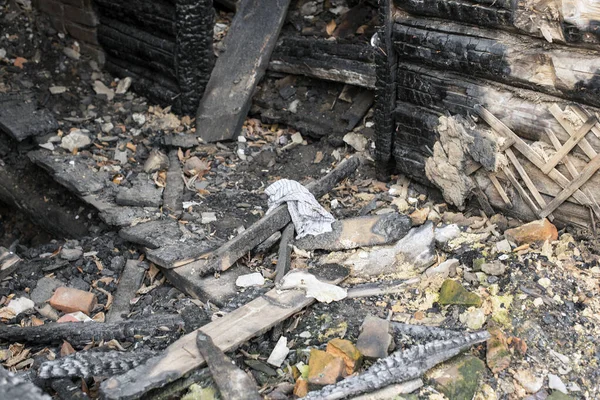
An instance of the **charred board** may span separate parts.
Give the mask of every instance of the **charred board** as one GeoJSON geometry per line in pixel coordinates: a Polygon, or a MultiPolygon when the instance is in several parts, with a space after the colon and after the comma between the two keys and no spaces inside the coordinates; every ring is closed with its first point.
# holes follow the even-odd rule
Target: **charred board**
{"type": "Polygon", "coordinates": [[[211,72],[214,59],[212,47],[214,18],[214,11],[211,0],[179,0],[172,2],[161,0],[134,2],[122,0],[99,0],[97,4],[101,22],[98,27],[98,39],[107,54],[107,69],[120,77],[128,76],[133,78],[133,89],[139,93],[162,105],[172,105],[175,112],[191,115],[195,112],[211,72]]]}
{"type": "Polygon", "coordinates": [[[38,109],[36,101],[31,96],[14,94],[0,94],[0,131],[10,136],[17,141],[21,141],[29,137],[39,136],[58,129],[58,124],[51,112],[45,109],[38,109]]]}

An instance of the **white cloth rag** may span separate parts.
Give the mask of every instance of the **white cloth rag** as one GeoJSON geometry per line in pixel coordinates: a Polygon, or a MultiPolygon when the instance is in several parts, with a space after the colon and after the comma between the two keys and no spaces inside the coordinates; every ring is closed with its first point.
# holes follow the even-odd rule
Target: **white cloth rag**
{"type": "Polygon", "coordinates": [[[314,196],[301,184],[292,180],[282,179],[275,182],[266,188],[265,193],[269,196],[268,203],[269,208],[267,214],[283,203],[287,203],[289,212],[297,234],[297,239],[301,238],[308,235],[316,235],[332,231],[331,225],[336,219],[318,203],[314,196]]]}

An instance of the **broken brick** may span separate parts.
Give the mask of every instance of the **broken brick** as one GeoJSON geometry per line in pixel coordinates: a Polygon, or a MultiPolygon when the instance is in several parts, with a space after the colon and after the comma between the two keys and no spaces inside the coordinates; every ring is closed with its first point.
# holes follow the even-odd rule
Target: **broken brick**
{"type": "Polygon", "coordinates": [[[519,245],[537,242],[543,242],[547,240],[554,241],[558,239],[558,232],[556,226],[546,219],[531,222],[505,231],[505,238],[519,245]]]}
{"type": "Polygon", "coordinates": [[[344,360],[324,351],[312,349],[310,354],[309,363],[308,383],[311,385],[315,385],[320,386],[333,384],[342,379],[345,369],[345,365],[344,360]]]}
{"type": "Polygon", "coordinates": [[[353,343],[348,340],[336,338],[327,343],[326,352],[343,359],[346,367],[345,370],[345,376],[351,375],[353,373],[360,367],[362,360],[362,355],[353,343]]]}
{"type": "Polygon", "coordinates": [[[97,298],[93,293],[82,291],[82,290],[64,287],[60,287],[55,291],[53,296],[50,298],[49,302],[52,307],[61,311],[68,313],[79,311],[89,315],[97,303],[97,298]]]}

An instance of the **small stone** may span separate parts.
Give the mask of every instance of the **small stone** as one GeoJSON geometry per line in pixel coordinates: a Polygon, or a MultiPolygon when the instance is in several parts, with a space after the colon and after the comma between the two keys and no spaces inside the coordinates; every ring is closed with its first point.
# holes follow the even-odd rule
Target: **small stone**
{"type": "Polygon", "coordinates": [[[144,124],[146,121],[144,114],[138,113],[133,113],[132,115],[132,119],[140,126],[144,125],[144,124]]]}
{"type": "Polygon", "coordinates": [[[526,369],[522,369],[515,372],[513,376],[518,383],[529,393],[537,393],[542,388],[543,384],[543,378],[535,376],[531,371],[526,369]]]}
{"type": "Polygon", "coordinates": [[[538,308],[544,304],[543,299],[538,297],[533,300],[533,305],[537,308],[538,308]]]}
{"type": "Polygon", "coordinates": [[[310,1],[305,3],[304,3],[300,9],[300,12],[303,17],[313,15],[317,13],[317,2],[315,1],[310,1]]]}
{"type": "Polygon", "coordinates": [[[563,393],[564,394],[568,394],[568,391],[565,385],[560,378],[556,375],[549,373],[548,376],[548,386],[550,389],[557,390],[563,393]]]}
{"type": "Polygon", "coordinates": [[[83,255],[83,251],[81,248],[77,248],[73,249],[64,248],[61,250],[60,257],[63,259],[69,261],[75,261],[82,257],[83,255]]]}
{"type": "Polygon", "coordinates": [[[102,132],[106,133],[110,133],[113,129],[114,128],[114,124],[110,122],[109,122],[102,124],[101,128],[102,132]]]}
{"type": "Polygon", "coordinates": [[[80,52],[70,47],[64,47],[63,49],[63,53],[68,57],[74,60],[79,60],[80,58],[80,52]]]}
{"type": "Polygon", "coordinates": [[[408,203],[406,199],[397,197],[393,200],[391,204],[394,206],[396,206],[398,210],[398,212],[404,212],[409,209],[410,205],[408,203]]]}
{"type": "Polygon", "coordinates": [[[185,162],[183,170],[186,175],[190,176],[199,175],[197,174],[203,175],[210,170],[210,165],[206,162],[195,156],[190,158],[185,162]]]}
{"type": "Polygon", "coordinates": [[[308,383],[311,385],[323,386],[333,384],[342,379],[345,369],[345,365],[343,360],[324,351],[312,349],[310,353],[309,364],[308,383]]]}
{"type": "Polygon", "coordinates": [[[115,94],[113,89],[108,88],[104,83],[98,80],[97,79],[94,83],[93,87],[96,94],[101,95],[105,95],[110,102],[113,99],[115,94]]]}
{"type": "Polygon", "coordinates": [[[296,381],[294,388],[293,393],[296,397],[300,398],[305,397],[308,393],[309,389],[307,380],[301,377],[296,381]]]}
{"type": "Polygon", "coordinates": [[[65,93],[67,90],[68,89],[64,86],[50,86],[49,89],[50,93],[53,95],[65,93]]]}
{"type": "Polygon", "coordinates": [[[311,337],[313,335],[308,331],[305,331],[301,332],[298,336],[302,338],[307,339],[311,337]]]}
{"type": "Polygon", "coordinates": [[[74,130],[68,135],[63,137],[61,141],[61,147],[71,152],[77,149],[82,149],[90,145],[92,142],[89,136],[80,130],[74,130]]]}
{"type": "Polygon", "coordinates": [[[481,329],[486,321],[486,317],[484,311],[480,308],[475,308],[473,307],[458,316],[461,323],[465,324],[469,329],[473,330],[477,330],[481,329]]]}
{"type": "Polygon", "coordinates": [[[444,394],[449,399],[473,399],[478,388],[481,379],[485,371],[485,364],[476,357],[467,355],[454,359],[429,372],[428,375],[433,382],[436,389],[444,394]]]}
{"type": "Polygon", "coordinates": [[[119,150],[117,147],[114,152],[114,160],[117,161],[122,165],[126,164],[128,161],[127,150],[119,150]]]}
{"type": "Polygon", "coordinates": [[[36,304],[40,304],[44,303],[49,300],[52,296],[55,290],[63,285],[61,282],[53,278],[44,277],[38,280],[36,287],[31,291],[30,297],[36,304]]]}
{"type": "Polygon", "coordinates": [[[125,94],[128,90],[130,87],[132,83],[132,78],[130,77],[125,77],[124,79],[120,80],[117,86],[115,94],[125,94]]]}
{"type": "Polygon", "coordinates": [[[241,275],[236,279],[236,286],[241,287],[261,286],[265,284],[265,280],[262,274],[257,272],[258,273],[253,273],[249,274],[241,275]]]}
{"type": "Polygon", "coordinates": [[[281,336],[277,342],[275,347],[267,360],[267,363],[272,365],[276,367],[280,367],[288,355],[290,350],[287,346],[287,339],[285,336],[281,336]]]}
{"type": "Polygon", "coordinates": [[[429,268],[424,272],[425,276],[430,277],[437,275],[446,278],[452,274],[455,273],[457,268],[460,264],[459,260],[455,259],[448,259],[437,266],[429,268]]]}
{"type": "Polygon", "coordinates": [[[491,335],[491,338],[487,340],[487,346],[486,361],[488,366],[493,373],[497,373],[506,369],[510,365],[511,359],[511,354],[508,348],[506,336],[504,334],[500,329],[496,328],[487,329],[491,335]]]}
{"type": "Polygon", "coordinates": [[[538,284],[546,289],[551,286],[552,283],[549,278],[545,278],[545,277],[538,280],[538,284]]]}
{"type": "Polygon", "coordinates": [[[361,366],[362,360],[362,355],[354,344],[348,340],[344,339],[336,338],[327,343],[326,352],[343,359],[346,367],[344,376],[348,376],[357,371],[357,369],[361,366]]]}
{"type": "Polygon", "coordinates": [[[152,150],[149,155],[148,159],[144,162],[144,170],[146,173],[150,173],[161,170],[166,170],[169,166],[169,159],[165,154],[158,150],[152,150]]]}
{"type": "Polygon", "coordinates": [[[538,242],[543,242],[547,240],[554,241],[558,239],[558,232],[556,227],[546,219],[541,219],[543,220],[534,221],[512,229],[507,230],[504,232],[506,239],[518,245],[533,243],[538,242]]]}
{"type": "Polygon", "coordinates": [[[201,215],[201,223],[203,224],[207,224],[218,221],[217,220],[216,213],[214,212],[203,212],[201,215]]]}
{"type": "Polygon", "coordinates": [[[453,304],[479,307],[482,302],[481,298],[476,294],[468,291],[458,282],[454,280],[448,279],[444,281],[440,290],[438,303],[442,305],[449,305],[453,304]]]}
{"type": "Polygon", "coordinates": [[[55,291],[53,296],[49,300],[50,305],[56,309],[68,313],[79,311],[89,315],[97,303],[97,298],[93,293],[87,292],[81,290],[64,287],[60,287],[55,291]]]}
{"type": "Polygon", "coordinates": [[[39,146],[45,149],[52,151],[54,151],[55,147],[52,142],[49,142],[45,143],[39,144],[39,146]]]}
{"type": "Polygon", "coordinates": [[[504,239],[496,243],[496,251],[499,253],[510,253],[512,250],[511,246],[508,240],[504,239]]]}
{"type": "Polygon", "coordinates": [[[426,207],[421,209],[417,210],[410,214],[410,217],[414,226],[416,226],[424,224],[427,220],[428,214],[429,216],[430,208],[426,207]]]}
{"type": "Polygon", "coordinates": [[[390,332],[390,322],[368,314],[361,326],[361,332],[357,340],[356,349],[365,357],[371,359],[377,359],[386,357],[393,346],[393,338],[390,332]]]}
{"type": "Polygon", "coordinates": [[[490,263],[483,263],[481,266],[481,270],[488,275],[499,276],[503,275],[506,271],[506,266],[500,262],[494,262],[490,263]]]}
{"type": "Polygon", "coordinates": [[[456,238],[461,235],[461,231],[458,225],[454,224],[450,224],[435,230],[435,241],[438,246],[442,246],[452,240],[456,238]]]}
{"type": "Polygon", "coordinates": [[[361,134],[353,132],[349,132],[343,137],[343,141],[352,147],[357,151],[361,152],[365,150],[369,141],[361,134]]]}
{"type": "Polygon", "coordinates": [[[45,305],[39,308],[36,308],[36,311],[41,315],[51,320],[56,321],[59,319],[59,315],[56,310],[46,303],[45,305]]]}

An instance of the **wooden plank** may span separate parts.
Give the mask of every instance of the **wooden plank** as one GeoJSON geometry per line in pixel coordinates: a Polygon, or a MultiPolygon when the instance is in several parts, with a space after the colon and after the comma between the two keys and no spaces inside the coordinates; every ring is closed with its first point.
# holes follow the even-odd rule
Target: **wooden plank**
{"type": "MultiPolygon", "coordinates": [[[[294,290],[280,292],[275,288],[262,296],[199,329],[184,336],[169,346],[163,353],[144,364],[122,375],[108,379],[101,386],[101,391],[106,399],[136,399],[149,390],[163,386],[206,364],[205,360],[200,353],[196,344],[197,336],[199,331],[211,337],[215,344],[224,352],[232,351],[250,339],[266,331],[314,302],[315,298],[306,298],[304,291],[294,290]]],[[[340,283],[347,275],[348,271],[344,267],[319,268],[321,276],[329,276],[328,283],[340,283]]]]}
{"type": "MultiPolygon", "coordinates": [[[[570,105],[569,108],[579,116],[582,121],[584,121],[591,115],[588,111],[583,109],[578,106],[574,105],[570,105]]],[[[598,123],[592,128],[592,132],[599,138],[600,138],[600,123],[598,123]]]]}
{"type": "Polygon", "coordinates": [[[488,173],[488,177],[494,186],[505,203],[508,207],[512,207],[512,203],[504,190],[502,186],[496,177],[494,173],[488,173]]]}
{"type": "Polygon", "coordinates": [[[548,174],[579,142],[585,137],[592,127],[596,125],[597,119],[592,116],[579,128],[577,130],[553,156],[547,161],[542,170],[546,174],[548,174]]]}
{"type": "Polygon", "coordinates": [[[291,265],[291,253],[294,236],[295,229],[293,223],[289,223],[283,231],[281,236],[279,248],[277,261],[275,283],[279,283],[284,276],[289,272],[291,265]]]}
{"type": "Polygon", "coordinates": [[[529,190],[540,207],[541,208],[545,208],[546,204],[545,200],[544,200],[527,173],[511,149],[507,149],[506,154],[529,190]]]}
{"type": "MultiPolygon", "coordinates": [[[[555,118],[567,133],[571,136],[575,134],[574,128],[570,124],[563,116],[563,112],[557,104],[553,104],[549,109],[550,112],[555,118]]],[[[584,154],[591,159],[595,157],[597,153],[595,149],[591,145],[588,140],[585,138],[578,143],[579,148],[584,152],[584,154]]],[[[584,118],[587,120],[588,116],[584,117],[583,116],[578,114],[582,119],[584,118]]],[[[597,128],[592,128],[592,131],[597,130],[597,128]]]]}
{"type": "Polygon", "coordinates": [[[558,207],[566,200],[595,174],[598,169],[600,169],[600,154],[595,157],[569,185],[544,208],[540,214],[540,218],[546,217],[548,215],[558,207]]]}
{"type": "Polygon", "coordinates": [[[169,167],[166,176],[166,186],[163,192],[163,210],[178,217],[182,214],[183,210],[182,207],[182,203],[184,188],[183,174],[179,158],[178,159],[177,150],[170,150],[168,155],[169,161],[169,167]]]}
{"type": "MultiPolygon", "coordinates": [[[[573,163],[568,155],[567,155],[562,159],[569,172],[574,179],[579,173],[577,169],[573,163]]],[[[557,151],[562,147],[562,145],[559,140],[551,129],[547,128],[545,130],[550,140],[557,151]]]]}
{"type": "Polygon", "coordinates": [[[286,15],[290,0],[242,0],[236,13],[224,42],[225,52],[220,55],[216,63],[197,112],[196,125],[197,131],[202,139],[207,142],[214,142],[233,138],[238,134],[249,109],[256,86],[264,74],[286,15]]]}
{"type": "MultiPolygon", "coordinates": [[[[536,153],[517,135],[501,121],[481,105],[476,105],[474,108],[478,113],[491,127],[504,136],[515,139],[514,146],[529,160],[537,167],[541,170],[544,164],[544,160],[536,153]]],[[[600,217],[600,207],[596,204],[585,194],[580,189],[573,192],[573,197],[581,204],[590,206],[596,215],[600,217]]],[[[557,170],[553,169],[548,174],[549,177],[564,189],[571,183],[562,173],[557,170]]]]}

